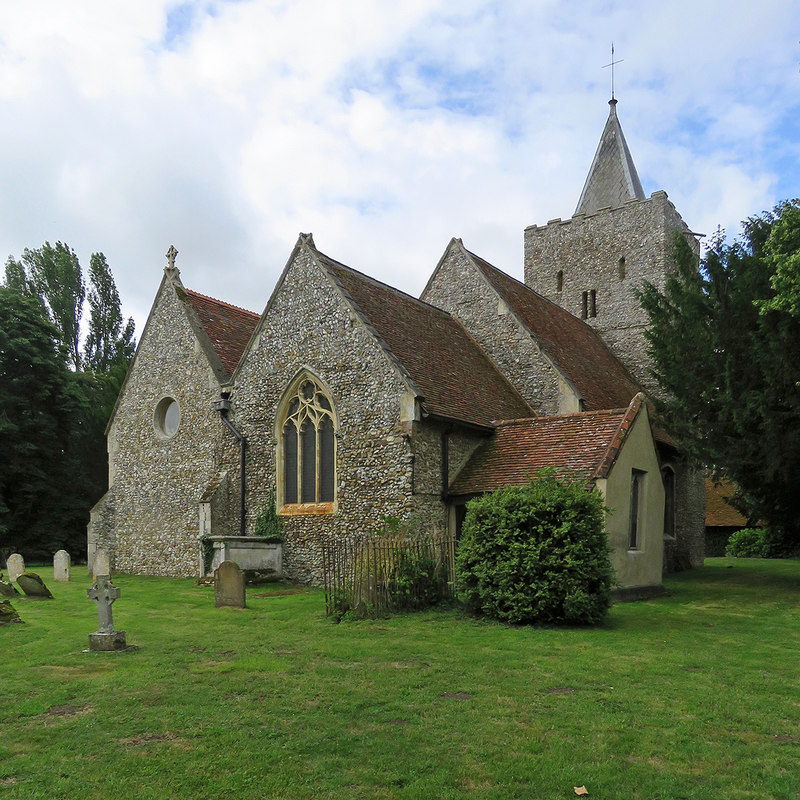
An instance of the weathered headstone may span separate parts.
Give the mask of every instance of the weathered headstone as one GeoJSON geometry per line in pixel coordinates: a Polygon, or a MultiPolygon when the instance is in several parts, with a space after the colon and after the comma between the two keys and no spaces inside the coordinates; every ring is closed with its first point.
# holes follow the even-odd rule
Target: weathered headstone
{"type": "Polygon", "coordinates": [[[56,552],[54,556],[54,581],[69,582],[70,578],[70,571],[71,561],[70,554],[63,549],[56,552]]]}
{"type": "Polygon", "coordinates": [[[16,611],[8,600],[0,600],[0,625],[15,623],[21,623],[22,621],[16,611]]]}
{"type": "Polygon", "coordinates": [[[97,575],[93,586],[87,590],[87,597],[96,602],[98,611],[98,631],[89,635],[89,649],[93,651],[110,651],[126,649],[126,637],[124,631],[115,631],[113,627],[112,611],[111,607],[114,601],[120,597],[120,588],[114,587],[108,575],[97,575]]]}
{"type": "Polygon", "coordinates": [[[30,572],[26,572],[17,577],[17,583],[23,590],[26,596],[31,597],[52,599],[53,596],[40,577],[37,573],[30,572]]]}
{"type": "Polygon", "coordinates": [[[110,567],[110,560],[109,553],[104,550],[97,550],[94,557],[94,562],[92,568],[92,574],[95,576],[110,576],[111,572],[110,567]]]}
{"type": "Polygon", "coordinates": [[[225,606],[242,608],[246,608],[246,600],[244,574],[237,564],[232,561],[223,561],[214,572],[215,584],[215,607],[221,607],[225,606]]]}
{"type": "Polygon", "coordinates": [[[2,572],[0,572],[0,596],[8,597],[12,597],[19,594],[15,587],[10,583],[6,582],[3,578],[2,572]]]}
{"type": "Polygon", "coordinates": [[[25,572],[25,565],[23,557],[19,553],[15,553],[8,556],[7,561],[8,580],[12,582],[16,581],[19,576],[25,572]]]}

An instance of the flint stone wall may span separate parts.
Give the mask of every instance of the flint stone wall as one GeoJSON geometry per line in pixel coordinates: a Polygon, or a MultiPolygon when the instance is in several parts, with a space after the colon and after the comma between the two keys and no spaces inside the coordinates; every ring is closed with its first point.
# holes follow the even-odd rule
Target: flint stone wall
{"type": "Polygon", "coordinates": [[[336,500],[333,514],[296,514],[291,508],[283,511],[286,533],[283,557],[284,574],[293,579],[314,583],[322,582],[321,542],[381,530],[384,517],[408,518],[420,512],[436,527],[444,524],[446,510],[440,498],[422,504],[413,492],[415,445],[408,433],[408,424],[401,419],[401,401],[408,388],[375,339],[303,247],[298,249],[278,289],[237,378],[232,400],[236,423],[248,440],[247,498],[248,530],[252,530],[255,516],[276,484],[277,439],[276,416],[285,391],[304,368],[328,389],[336,417],[336,500]]]}
{"type": "Polygon", "coordinates": [[[604,209],[589,215],[576,215],[567,220],[552,220],[545,226],[530,226],[524,233],[525,283],[578,317],[582,316],[583,292],[596,291],[596,317],[587,317],[586,322],[600,331],[609,346],[648,392],[657,396],[660,390],[648,371],[649,365],[644,334],[648,319],[633,291],[646,281],[663,290],[668,273],[674,270],[672,254],[674,232],[684,234],[695,253],[699,254],[699,244],[663,191],[658,191],[645,200],[632,200],[618,208],[604,209]],[[564,273],[562,290],[558,291],[558,271],[564,273]],[[622,271],[620,260],[625,259],[622,271]]]}
{"type": "Polygon", "coordinates": [[[674,459],[668,463],[673,468],[675,475],[675,503],[676,507],[675,536],[671,539],[665,536],[664,553],[664,572],[669,573],[681,571],[691,567],[703,566],[705,555],[705,475],[701,470],[690,468],[684,460],[674,459]]]}
{"type": "Polygon", "coordinates": [[[549,415],[559,413],[559,374],[550,361],[539,350],[529,333],[477,270],[458,249],[451,247],[423,295],[424,300],[447,311],[457,318],[529,404],[537,413],[549,415]]]}
{"type": "Polygon", "coordinates": [[[189,323],[183,306],[170,282],[164,280],[142,338],[108,436],[110,489],[92,511],[89,533],[89,549],[107,548],[115,571],[143,574],[186,576],[199,574],[199,502],[206,488],[224,468],[238,476],[238,453],[236,442],[212,407],[220,394],[220,387],[189,323]],[[170,439],[157,432],[154,418],[156,407],[164,397],[172,397],[179,403],[181,418],[177,433],[170,439]]]}

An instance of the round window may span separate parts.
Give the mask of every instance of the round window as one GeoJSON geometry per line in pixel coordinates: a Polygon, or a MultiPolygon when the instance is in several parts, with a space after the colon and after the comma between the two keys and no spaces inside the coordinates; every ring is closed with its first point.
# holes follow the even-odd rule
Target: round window
{"type": "Polygon", "coordinates": [[[157,405],[154,418],[156,430],[162,437],[171,438],[177,431],[180,423],[181,415],[180,408],[177,401],[173,398],[169,397],[165,397],[157,405]]]}

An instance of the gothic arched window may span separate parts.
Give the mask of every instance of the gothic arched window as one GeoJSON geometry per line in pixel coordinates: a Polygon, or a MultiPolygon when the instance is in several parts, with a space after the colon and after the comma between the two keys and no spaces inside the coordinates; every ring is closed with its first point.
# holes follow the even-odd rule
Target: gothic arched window
{"type": "Polygon", "coordinates": [[[310,376],[305,375],[295,385],[282,404],[283,412],[280,422],[279,471],[280,501],[283,506],[304,505],[311,511],[327,512],[333,510],[336,483],[335,468],[335,428],[332,404],[327,394],[320,384],[310,376]]]}
{"type": "Polygon", "coordinates": [[[665,492],[664,525],[664,535],[668,537],[675,537],[675,506],[676,502],[675,481],[675,473],[671,466],[666,466],[662,471],[662,475],[665,492]]]}

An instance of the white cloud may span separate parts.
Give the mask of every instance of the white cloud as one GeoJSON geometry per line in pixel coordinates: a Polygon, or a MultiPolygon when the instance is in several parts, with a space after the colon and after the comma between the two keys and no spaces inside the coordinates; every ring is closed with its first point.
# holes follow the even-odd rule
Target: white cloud
{"type": "Polygon", "coordinates": [[[647,0],[631,8],[604,4],[510,4],[480,0],[331,3],[327,0],[173,1],[168,0],[33,2],[0,7],[0,145],[3,149],[0,249],[15,255],[48,239],[68,241],[87,265],[90,252],[101,249],[109,257],[127,310],[143,325],[169,244],[175,243],[187,286],[260,311],[300,231],[313,231],[319,247],[332,256],[411,292],[419,291],[452,235],[499,266],[520,277],[523,227],[572,214],[607,113],[609,42],[615,39],[620,118],[647,191],[665,188],[690,226],[709,233],[719,223],[736,230],[738,221],[779,201],[778,191],[798,193],[799,57],[793,3],[767,0],[754,12],[717,1],[663,3],[647,0]]]}

